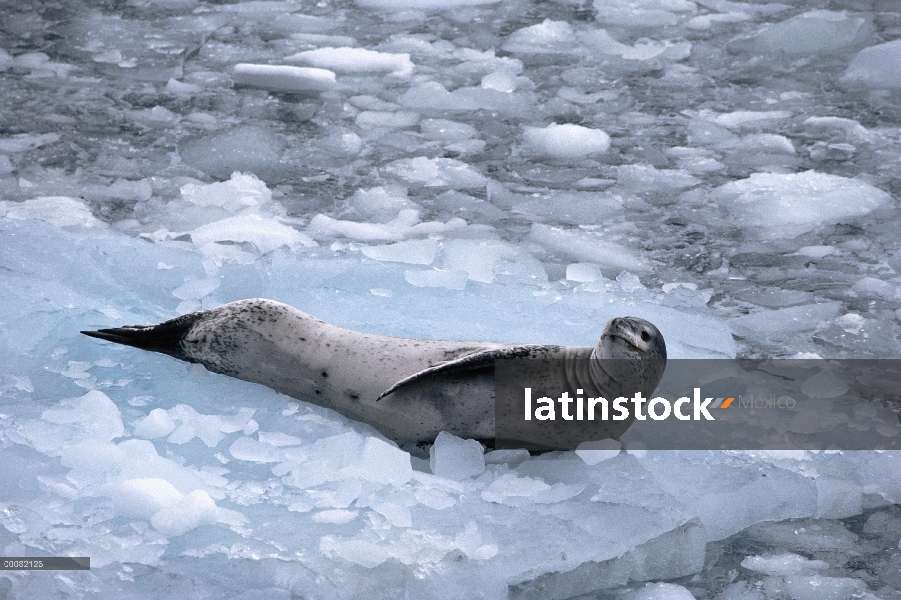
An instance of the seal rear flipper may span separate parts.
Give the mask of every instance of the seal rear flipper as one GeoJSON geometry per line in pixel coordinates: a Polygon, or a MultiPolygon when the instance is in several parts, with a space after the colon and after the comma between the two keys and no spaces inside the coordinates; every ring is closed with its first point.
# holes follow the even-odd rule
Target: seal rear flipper
{"type": "Polygon", "coordinates": [[[389,395],[406,386],[423,381],[435,376],[464,373],[493,372],[495,361],[499,359],[524,358],[532,356],[535,346],[519,346],[513,347],[478,351],[448,362],[444,362],[416,373],[399,381],[378,396],[377,401],[389,395]]]}
{"type": "Polygon", "coordinates": [[[158,324],[145,326],[128,326],[90,331],[80,331],[84,335],[108,341],[166,354],[185,361],[197,362],[186,354],[182,345],[182,341],[188,332],[201,316],[202,313],[190,313],[158,324]]]}

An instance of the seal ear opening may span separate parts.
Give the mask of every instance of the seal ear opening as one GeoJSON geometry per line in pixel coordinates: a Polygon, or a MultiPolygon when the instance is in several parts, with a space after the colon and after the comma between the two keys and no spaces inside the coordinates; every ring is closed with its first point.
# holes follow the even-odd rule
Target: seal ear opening
{"type": "Polygon", "coordinates": [[[127,326],[90,331],[80,331],[84,335],[146,350],[163,353],[185,361],[196,362],[185,353],[182,345],[182,341],[190,329],[201,317],[201,313],[190,313],[158,324],[146,326],[127,326]]]}

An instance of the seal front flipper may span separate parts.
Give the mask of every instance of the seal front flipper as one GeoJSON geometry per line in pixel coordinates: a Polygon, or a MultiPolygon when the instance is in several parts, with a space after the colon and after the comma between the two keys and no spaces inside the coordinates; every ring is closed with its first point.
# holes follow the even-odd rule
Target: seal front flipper
{"type": "Polygon", "coordinates": [[[461,373],[472,373],[493,371],[496,359],[505,359],[531,357],[538,346],[531,345],[505,348],[483,350],[466,355],[454,360],[441,363],[418,372],[399,381],[380,394],[377,401],[395,392],[401,388],[427,379],[436,376],[461,373]]]}
{"type": "Polygon", "coordinates": [[[146,326],[128,326],[90,331],[80,331],[84,335],[108,341],[166,354],[185,361],[198,362],[186,354],[183,345],[183,341],[189,330],[201,318],[202,313],[194,312],[158,324],[146,326]]]}

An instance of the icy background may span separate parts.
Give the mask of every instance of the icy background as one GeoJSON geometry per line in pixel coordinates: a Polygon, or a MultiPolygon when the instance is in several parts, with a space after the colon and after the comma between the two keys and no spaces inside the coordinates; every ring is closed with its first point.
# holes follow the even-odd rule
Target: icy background
{"type": "Polygon", "coordinates": [[[898,600],[901,596],[901,457],[893,453],[677,453],[607,448],[536,456],[514,451],[486,453],[469,442],[442,435],[429,455],[399,450],[367,427],[322,409],[158,355],[98,342],[78,330],[150,322],[249,296],[276,299],[343,326],[390,335],[592,345],[608,317],[628,314],[648,318],[662,330],[672,357],[898,357],[901,136],[901,9],[896,0],[805,0],[788,4],[718,0],[509,0],[324,0],[228,3],[170,0],[6,2],[0,15],[0,555],[90,555],[91,572],[2,573],[0,598],[600,598],[622,600],[898,600]]]}

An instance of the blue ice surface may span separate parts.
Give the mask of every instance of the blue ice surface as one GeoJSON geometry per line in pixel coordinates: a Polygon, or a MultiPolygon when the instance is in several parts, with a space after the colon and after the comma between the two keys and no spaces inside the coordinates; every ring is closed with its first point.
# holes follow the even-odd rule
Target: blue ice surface
{"type": "Polygon", "coordinates": [[[246,265],[209,265],[184,242],[154,243],[99,227],[67,232],[41,221],[0,218],[0,313],[3,323],[0,351],[0,476],[9,483],[0,503],[0,541],[7,554],[91,555],[93,571],[56,578],[31,574],[14,582],[19,595],[44,596],[51,591],[111,598],[180,596],[188,588],[248,598],[313,597],[506,597],[508,588],[605,561],[617,566],[598,586],[676,577],[699,569],[707,541],[724,538],[758,521],[859,512],[866,483],[870,493],[897,494],[894,457],[863,454],[837,458],[704,453],[625,453],[592,467],[571,452],[490,462],[479,476],[458,481],[429,474],[428,462],[396,448],[370,427],[257,385],[218,375],[159,354],[104,343],[78,334],[81,329],[156,322],[176,315],[181,301],[171,291],[214,273],[221,285],[199,303],[205,307],[257,295],[279,300],[340,325],[382,334],[590,345],[608,317],[626,313],[649,318],[661,328],[675,354],[721,357],[730,340],[715,318],[696,306],[668,306],[642,287],[625,293],[615,281],[581,292],[563,284],[469,284],[464,291],[412,287],[404,278],[405,265],[374,261],[349,251],[279,249],[246,265]],[[828,458],[837,477],[828,498],[809,473],[828,458]],[[723,501],[764,499],[752,513],[722,511],[723,501]],[[709,479],[703,494],[672,479],[709,479]],[[653,557],[676,554],[682,559],[662,563],[653,557]],[[836,493],[853,500],[832,507],[836,493]],[[870,469],[867,481],[856,472],[870,469]]]}

